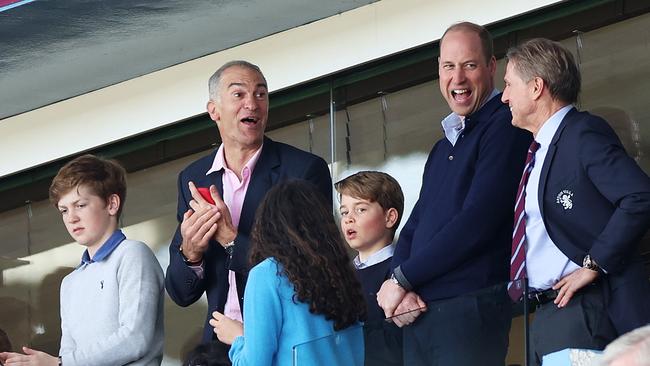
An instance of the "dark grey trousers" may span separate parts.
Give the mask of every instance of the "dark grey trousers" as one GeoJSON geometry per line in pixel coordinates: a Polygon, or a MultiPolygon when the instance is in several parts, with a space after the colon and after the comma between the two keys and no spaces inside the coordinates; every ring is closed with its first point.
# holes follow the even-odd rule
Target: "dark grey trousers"
{"type": "Polygon", "coordinates": [[[547,354],[567,348],[578,348],[602,350],[610,342],[616,338],[617,334],[607,314],[600,286],[592,284],[575,294],[565,308],[559,308],[552,302],[541,305],[536,309],[534,319],[531,325],[530,337],[531,341],[530,365],[541,365],[542,357],[547,354]]]}
{"type": "Polygon", "coordinates": [[[478,365],[493,366],[503,366],[507,352],[511,315],[511,304],[504,285],[500,285],[479,292],[475,295],[467,295],[428,303],[428,311],[424,313],[411,325],[404,328],[404,365],[415,366],[425,365],[446,366],[474,366],[478,365]]]}

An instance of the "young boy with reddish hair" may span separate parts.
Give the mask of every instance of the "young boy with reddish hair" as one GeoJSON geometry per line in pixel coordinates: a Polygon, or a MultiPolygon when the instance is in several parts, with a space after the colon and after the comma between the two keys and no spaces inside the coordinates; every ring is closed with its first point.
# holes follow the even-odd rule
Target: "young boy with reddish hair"
{"type": "Polygon", "coordinates": [[[87,248],[78,267],[63,279],[60,292],[62,339],[58,357],[25,347],[22,353],[1,353],[0,358],[7,366],[13,364],[83,366],[94,365],[161,365],[163,350],[163,273],[160,265],[149,247],[141,242],[128,240],[118,227],[119,218],[126,198],[126,186],[125,171],[117,162],[86,154],[67,163],[54,178],[49,191],[50,200],[61,213],[64,225],[74,240],[87,248]]]}
{"type": "Polygon", "coordinates": [[[384,311],[377,305],[376,294],[384,281],[389,278],[391,271],[390,264],[394,249],[393,240],[402,215],[404,204],[404,197],[398,182],[388,174],[374,171],[361,171],[334,184],[340,198],[341,230],[349,246],[358,252],[358,256],[354,258],[354,264],[360,281],[362,285],[368,308],[368,321],[364,327],[365,345],[365,365],[402,365],[402,339],[401,330],[393,324],[385,322],[384,311]]]}

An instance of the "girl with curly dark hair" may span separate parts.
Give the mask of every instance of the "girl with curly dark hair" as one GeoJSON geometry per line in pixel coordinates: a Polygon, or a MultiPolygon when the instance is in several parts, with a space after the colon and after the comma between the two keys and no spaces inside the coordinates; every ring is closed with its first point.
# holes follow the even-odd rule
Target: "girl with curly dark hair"
{"type": "Polygon", "coordinates": [[[303,364],[363,365],[363,336],[360,321],[365,319],[366,313],[364,297],[345,248],[343,240],[324,197],[312,184],[304,181],[289,181],[278,185],[269,191],[256,213],[256,220],[252,232],[251,263],[254,267],[250,271],[244,297],[244,325],[215,312],[210,323],[215,327],[214,331],[222,342],[232,345],[229,355],[234,365],[292,365],[295,357],[303,364]]]}

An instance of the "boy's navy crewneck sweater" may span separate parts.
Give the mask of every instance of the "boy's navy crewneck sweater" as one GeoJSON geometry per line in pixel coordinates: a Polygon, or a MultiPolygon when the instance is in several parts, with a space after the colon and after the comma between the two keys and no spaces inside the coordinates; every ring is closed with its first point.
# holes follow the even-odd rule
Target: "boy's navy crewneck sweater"
{"type": "Polygon", "coordinates": [[[372,366],[402,366],[402,330],[393,323],[385,321],[384,311],[379,306],[377,302],[377,293],[384,281],[390,277],[391,269],[391,258],[388,258],[383,261],[361,269],[357,269],[357,274],[363,290],[367,306],[368,314],[367,320],[364,326],[365,354],[365,365],[372,366]]]}

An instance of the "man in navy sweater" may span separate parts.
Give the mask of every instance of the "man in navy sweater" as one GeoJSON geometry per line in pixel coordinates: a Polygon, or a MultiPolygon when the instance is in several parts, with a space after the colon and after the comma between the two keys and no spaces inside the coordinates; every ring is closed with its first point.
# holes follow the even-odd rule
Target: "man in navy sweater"
{"type": "Polygon", "coordinates": [[[416,308],[423,299],[429,307],[426,312],[412,312],[394,321],[404,327],[404,365],[503,365],[507,351],[510,322],[510,304],[504,284],[509,280],[509,264],[515,195],[524,165],[527,149],[531,142],[531,134],[512,127],[510,110],[500,101],[500,94],[494,87],[495,61],[490,34],[481,26],[465,22],[453,25],[447,29],[440,42],[439,73],[440,91],[453,112],[441,122],[446,136],[436,143],[429,155],[424,171],[420,197],[398,239],[392,263],[393,271],[392,278],[384,282],[378,294],[378,302],[387,317],[416,308]]]}

